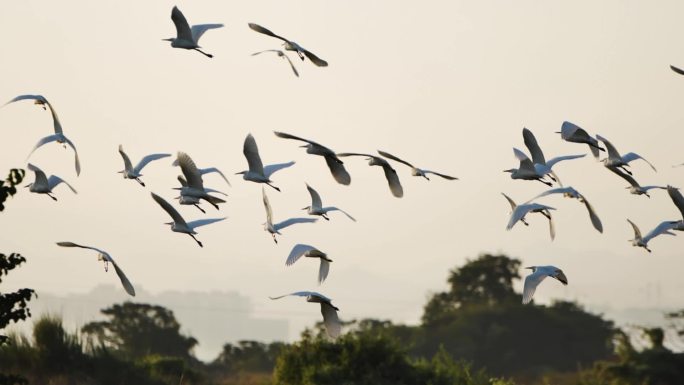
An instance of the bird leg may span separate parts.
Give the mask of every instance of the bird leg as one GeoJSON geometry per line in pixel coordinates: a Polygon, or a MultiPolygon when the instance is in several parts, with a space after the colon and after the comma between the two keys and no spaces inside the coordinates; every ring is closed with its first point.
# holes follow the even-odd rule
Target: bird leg
{"type": "Polygon", "coordinates": [[[643,247],[650,253],[653,252],[646,246],[643,247]]]}
{"type": "Polygon", "coordinates": [[[327,214],[321,214],[321,218],[322,216],[325,220],[329,221],[329,218],[325,215],[327,214]]]}
{"type": "Polygon", "coordinates": [[[135,178],[135,179],[141,186],[145,187],[145,183],[140,180],[139,178],[135,178]]]}
{"type": "Polygon", "coordinates": [[[202,213],[206,213],[206,211],[199,206],[200,205],[196,203],[192,205],[196,206],[195,207],[199,209],[202,213]]]}
{"type": "Polygon", "coordinates": [[[302,61],[306,60],[305,59],[305,58],[304,54],[300,51],[296,51],[298,56],[299,56],[302,61]]]}
{"type": "Polygon", "coordinates": [[[55,201],[57,201],[57,198],[55,196],[51,195],[52,194],[48,192],[48,193],[45,194],[47,195],[55,201]]]}
{"type": "Polygon", "coordinates": [[[430,180],[429,177],[428,178],[425,174],[421,175],[427,180],[429,181],[430,180]]]}
{"type": "Polygon", "coordinates": [[[279,188],[275,186],[268,182],[266,182],[266,184],[274,189],[279,192],[282,191],[279,188]]]}
{"type": "Polygon", "coordinates": [[[203,247],[203,244],[198,240],[197,239],[193,234],[187,234],[189,235],[195,240],[200,247],[203,247]]]}
{"type": "Polygon", "coordinates": [[[550,187],[552,186],[552,183],[544,181],[545,180],[539,179],[535,179],[538,181],[550,187]]]}
{"type": "Polygon", "coordinates": [[[105,272],[108,272],[108,261],[106,260],[105,259],[104,264],[105,272]]]}
{"type": "Polygon", "coordinates": [[[276,238],[276,234],[274,233],[272,233],[272,235],[273,239],[276,244],[278,243],[276,238]]]}
{"type": "Polygon", "coordinates": [[[632,172],[625,168],[625,166],[620,166],[620,169],[630,175],[633,175],[632,172]]]}
{"type": "Polygon", "coordinates": [[[529,223],[523,218],[520,219],[520,220],[524,225],[529,226],[529,223]]]}
{"type": "Polygon", "coordinates": [[[551,218],[550,214],[545,211],[540,211],[540,213],[542,213],[546,218],[550,220],[551,218]]]}
{"type": "Polygon", "coordinates": [[[210,58],[213,58],[213,55],[211,54],[206,53],[201,50],[198,48],[194,48],[194,50],[195,50],[210,58]]]}

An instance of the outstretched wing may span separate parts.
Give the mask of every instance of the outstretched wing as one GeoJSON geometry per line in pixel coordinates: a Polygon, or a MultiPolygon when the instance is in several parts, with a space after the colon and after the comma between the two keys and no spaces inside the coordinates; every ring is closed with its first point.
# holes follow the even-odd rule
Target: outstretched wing
{"type": "Polygon", "coordinates": [[[414,166],[408,162],[397,157],[389,153],[382,151],[378,150],[377,152],[382,156],[386,158],[391,159],[398,162],[403,164],[409,167],[414,168],[414,166]]]}
{"type": "Polygon", "coordinates": [[[249,171],[263,175],[264,175],[264,170],[262,162],[259,155],[258,148],[256,142],[254,138],[251,134],[248,134],[245,140],[243,147],[243,153],[246,158],[248,163],[249,171]]]}
{"type": "Polygon", "coordinates": [[[307,291],[299,291],[301,292],[296,292],[279,296],[275,297],[269,297],[270,299],[275,300],[283,298],[287,296],[295,296],[306,297],[310,295],[317,295],[318,293],[307,291]]]}
{"type": "Polygon", "coordinates": [[[640,187],[637,181],[631,176],[621,171],[616,167],[607,167],[609,170],[626,180],[631,186],[636,187],[640,187]]]}
{"type": "Polygon", "coordinates": [[[400,182],[399,178],[395,170],[388,164],[383,164],[382,167],[390,189],[392,193],[395,197],[400,198],[403,196],[403,189],[400,182]]]}
{"type": "Polygon", "coordinates": [[[515,209],[517,206],[517,204],[508,196],[504,193],[501,193],[506,199],[509,203],[511,207],[511,210],[515,210],[515,209]]]}
{"type": "Polygon", "coordinates": [[[320,262],[318,279],[319,285],[323,283],[327,277],[327,276],[329,272],[330,263],[327,259],[320,258],[320,262]]]}
{"type": "Polygon", "coordinates": [[[222,221],[226,219],[226,217],[222,217],[224,218],[215,218],[203,219],[187,222],[187,226],[194,230],[195,228],[203,226],[217,222],[222,221]]]}
{"type": "Polygon", "coordinates": [[[157,154],[151,154],[146,156],[141,159],[135,167],[134,170],[135,173],[140,173],[145,166],[152,161],[168,157],[172,156],[170,155],[172,154],[163,153],[159,153],[157,154]]]}
{"type": "Polygon", "coordinates": [[[72,141],[67,138],[67,137],[62,135],[66,143],[73,149],[75,157],[75,169],[78,177],[79,174],[80,176],[81,166],[80,168],[80,163],[77,151],[72,141]]]}
{"type": "Polygon", "coordinates": [[[203,175],[209,173],[218,173],[226,182],[230,187],[231,185],[227,178],[218,168],[214,167],[209,167],[211,168],[207,168],[199,169],[200,174],[203,175]]]}
{"type": "Polygon", "coordinates": [[[580,155],[571,155],[555,157],[547,161],[546,165],[550,168],[551,168],[557,163],[561,161],[576,159],[581,158],[586,156],[586,154],[582,154],[580,155]]]}
{"type": "Polygon", "coordinates": [[[321,67],[325,67],[329,65],[328,64],[325,60],[321,59],[311,52],[305,49],[302,49],[302,51],[307,58],[313,63],[317,66],[321,67]]]}
{"type": "Polygon", "coordinates": [[[193,37],[192,32],[188,23],[182,12],[179,10],[177,6],[174,6],[172,10],[171,18],[175,26],[177,34],[177,38],[188,41],[194,41],[193,37]]]}
{"type": "Polygon", "coordinates": [[[670,196],[673,202],[676,206],[680,212],[683,218],[684,218],[684,198],[677,188],[670,186],[667,187],[667,188],[669,196],[670,196]]]}
{"type": "Polygon", "coordinates": [[[535,169],[534,165],[527,155],[520,150],[516,148],[513,148],[514,155],[519,161],[519,169],[524,170],[525,170],[536,173],[536,169],[535,169]]]}
{"type": "Polygon", "coordinates": [[[307,184],[306,183],[307,189],[311,197],[312,202],[311,206],[313,207],[311,208],[322,208],[322,201],[320,196],[317,192],[317,191],[307,184]]]}
{"type": "Polygon", "coordinates": [[[647,163],[655,172],[657,172],[656,168],[647,160],[638,154],[634,153],[633,151],[622,156],[622,160],[624,163],[628,163],[634,160],[640,159],[647,163]]]}
{"type": "Polygon", "coordinates": [[[27,158],[30,157],[33,152],[37,149],[43,145],[57,140],[57,139],[61,136],[57,134],[53,134],[45,137],[39,140],[39,141],[33,148],[27,157],[27,158]]]}
{"type": "Polygon", "coordinates": [[[527,128],[523,128],[523,134],[524,142],[531,154],[533,163],[542,164],[547,164],[543,153],[535,138],[534,134],[527,128]]]}
{"type": "Polygon", "coordinates": [[[248,25],[251,29],[255,31],[269,36],[274,37],[283,41],[288,42],[288,40],[282,37],[275,34],[269,30],[257,24],[253,23],[248,23],[248,25]]]}
{"type": "Polygon", "coordinates": [[[307,223],[311,223],[315,222],[319,219],[317,218],[290,218],[286,220],[273,225],[274,229],[278,231],[289,226],[296,224],[307,223]]]}
{"type": "Polygon", "coordinates": [[[289,266],[293,264],[303,256],[306,252],[317,249],[312,246],[304,244],[296,244],[293,248],[288,256],[286,260],[286,265],[289,266]]]}
{"type": "Polygon", "coordinates": [[[448,180],[458,180],[459,178],[443,174],[429,170],[424,170],[422,171],[426,174],[433,174],[448,180]]]}
{"type": "Polygon", "coordinates": [[[272,209],[268,198],[265,192],[265,190],[262,185],[262,198],[263,202],[266,212],[267,218],[267,222],[268,224],[272,224],[272,209]]]}
{"type": "Polygon", "coordinates": [[[677,225],[678,221],[665,221],[662,222],[642,238],[643,243],[648,243],[649,241],[657,236],[664,234],[675,235],[668,230],[671,230],[677,225]]]}
{"type": "Polygon", "coordinates": [[[596,135],[596,138],[602,142],[603,142],[606,147],[608,154],[609,158],[620,159],[622,158],[619,152],[614,145],[605,138],[600,135],[596,135]]]}
{"type": "Polygon", "coordinates": [[[183,152],[178,152],[177,157],[177,162],[181,169],[186,179],[189,186],[194,188],[203,189],[203,181],[200,173],[193,160],[189,156],[189,155],[183,152]]]}
{"type": "Polygon", "coordinates": [[[28,163],[27,168],[35,173],[35,180],[34,184],[37,186],[45,186],[49,188],[49,183],[46,174],[40,169],[32,164],[28,163]]]}
{"type": "Polygon", "coordinates": [[[152,198],[168,213],[176,224],[183,225],[187,226],[187,224],[181,215],[165,200],[161,197],[153,193],[151,193],[152,198]]]}
{"type": "Polygon", "coordinates": [[[58,242],[56,243],[58,246],[65,247],[75,247],[88,249],[96,251],[103,254],[109,254],[104,251],[100,249],[94,247],[81,245],[71,242],[58,242]]]}
{"type": "Polygon", "coordinates": [[[126,170],[133,170],[132,161],[131,163],[130,159],[124,151],[122,145],[120,144],[118,148],[118,151],[123,159],[124,163],[124,166],[126,170]]]}
{"type": "Polygon", "coordinates": [[[285,54],[282,54],[281,57],[285,58],[289,64],[294,74],[298,77],[299,77],[298,71],[297,70],[290,58],[285,54]]]}
{"type": "Polygon", "coordinates": [[[582,197],[582,199],[587,210],[589,214],[591,222],[595,229],[601,233],[603,232],[603,228],[602,223],[600,219],[596,213],[593,207],[588,201],[586,198],[582,197]]]}
{"type": "Polygon", "coordinates": [[[224,26],[223,24],[202,24],[198,25],[193,25],[191,28],[191,32],[192,38],[195,44],[197,45],[199,41],[199,40],[206,31],[212,29],[220,28],[224,26]]]}
{"type": "Polygon", "coordinates": [[[670,65],[670,69],[676,73],[681,74],[679,75],[684,75],[684,70],[681,69],[672,65],[670,65]]]}
{"type": "Polygon", "coordinates": [[[321,302],[321,311],[326,329],[327,334],[332,338],[337,338],[341,333],[341,327],[342,325],[339,319],[336,308],[331,304],[327,302],[321,302]]]}
{"type": "Polygon", "coordinates": [[[77,194],[77,191],[70,184],[59,177],[54,175],[51,175],[48,179],[48,184],[49,190],[51,190],[55,187],[61,183],[63,183],[69,188],[70,188],[73,193],[77,194]]]}
{"type": "Polygon", "coordinates": [[[349,185],[351,181],[351,177],[345,168],[343,162],[333,155],[324,156],[327,165],[332,175],[337,182],[343,185],[349,185]]]}
{"type": "Polygon", "coordinates": [[[327,212],[334,211],[340,211],[350,219],[356,222],[356,219],[349,214],[345,211],[336,207],[330,206],[332,207],[327,207],[323,208],[323,211],[327,212]]]}
{"type": "Polygon", "coordinates": [[[536,270],[536,271],[529,275],[525,278],[522,303],[527,304],[531,301],[534,294],[538,285],[546,278],[546,274],[540,270],[536,270]]]}
{"type": "Polygon", "coordinates": [[[274,173],[280,170],[291,166],[295,164],[294,160],[289,162],[277,164],[268,165],[263,168],[263,172],[265,177],[268,178],[274,173]]]}
{"type": "Polygon", "coordinates": [[[274,134],[278,137],[286,139],[298,140],[312,144],[319,145],[316,143],[311,141],[297,136],[282,132],[274,131],[274,134]]]}
{"type": "Polygon", "coordinates": [[[112,256],[108,256],[110,261],[114,267],[115,271],[119,278],[122,284],[122,285],[127,293],[132,296],[135,296],[135,290],[133,286],[126,276],[123,271],[118,265],[111,257],[112,256]]]}
{"type": "Polygon", "coordinates": [[[635,239],[642,239],[642,237],[641,233],[639,229],[631,220],[627,219],[627,220],[633,228],[634,234],[635,239]]]}

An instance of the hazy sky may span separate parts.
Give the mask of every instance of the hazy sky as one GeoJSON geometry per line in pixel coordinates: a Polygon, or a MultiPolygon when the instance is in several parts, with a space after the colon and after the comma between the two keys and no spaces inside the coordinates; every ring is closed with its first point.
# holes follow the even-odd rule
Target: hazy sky
{"type": "MultiPolygon", "coordinates": [[[[553,264],[565,270],[569,286],[545,281],[534,297],[539,304],[555,299],[576,300],[594,307],[682,306],[683,236],[658,238],[651,242],[652,254],[631,246],[630,217],[645,233],[662,220],[682,219],[665,191],[654,191],[651,199],[627,193],[626,183],[589,157],[557,165],[556,171],[566,184],[574,186],[592,202],[604,224],[604,235],[595,232],[581,203],[555,196],[542,201],[556,208],[557,239],[551,243],[545,218],[530,216],[530,224],[505,231],[509,207],[501,191],[522,202],[545,190],[541,183],[512,180],[501,170],[517,166],[511,147],[525,149],[520,129],[529,127],[548,156],[588,153],[588,146],[563,142],[555,132],[566,119],[610,139],[621,152],[637,151],[658,167],[658,174],[638,161],[631,167],[640,183],[684,186],[684,169],[670,166],[684,161],[682,151],[684,78],[667,69],[669,64],[683,65],[681,1],[555,1],[347,1],[55,2],[47,1],[5,2],[0,13],[0,33],[4,36],[0,78],[0,102],[28,92],[45,95],[59,114],[65,133],[76,144],[83,164],[80,178],[75,176],[72,151],[53,143],[37,150],[29,160],[48,172],[61,176],[79,190],[76,196],[62,186],[55,191],[59,202],[24,190],[8,203],[0,218],[2,252],[22,252],[30,261],[3,282],[3,291],[23,286],[57,294],[85,292],[102,283],[119,283],[112,271],[106,275],[92,252],[57,247],[54,242],[67,240],[109,250],[135,285],[156,294],[165,290],[236,291],[252,300],[257,317],[291,313],[290,338],[321,318],[318,307],[295,297],[272,302],[267,297],[300,290],[316,290],[334,299],[343,319],[373,317],[416,323],[429,293],[445,289],[448,270],[483,252],[503,253],[522,259],[525,265],[553,264]],[[134,162],[147,153],[186,151],[200,167],[217,166],[229,175],[232,188],[215,175],[205,177],[205,184],[230,194],[219,212],[208,206],[206,217],[229,216],[226,221],[198,229],[202,250],[187,236],[169,231],[167,214],[149,197],[151,190],[171,200],[179,171],[164,159],[145,168],[146,189],[116,173],[124,165],[116,149],[121,143],[134,162]],[[309,201],[305,181],[320,191],[324,202],[346,209],[358,222],[333,214],[332,221],[286,228],[277,246],[261,226],[265,219],[260,186],[232,174],[247,168],[241,149],[247,133],[254,134],[265,164],[295,160],[298,164],[272,177],[283,193],[267,190],[276,220],[302,214],[309,201]],[[413,178],[406,167],[395,163],[406,195],[398,200],[390,194],[381,169],[354,158],[344,160],[353,179],[350,186],[335,184],[322,158],[309,156],[294,142],[274,137],[273,129],[315,140],[340,152],[372,152],[383,149],[423,167],[458,176],[460,181],[413,178]],[[275,56],[249,56],[259,50],[279,48],[279,41],[249,30],[247,22],[255,22],[296,41],[330,63],[326,69],[294,59],[302,77],[295,79],[287,65],[275,56]],[[216,57],[209,59],[196,52],[174,49],[160,39],[175,36],[169,12],[177,4],[191,24],[224,22],[225,28],[206,32],[200,44],[216,57]],[[284,260],[295,243],[316,245],[334,260],[328,281],[317,287],[317,262],[305,259],[286,269],[284,260]]],[[[34,143],[53,131],[50,114],[26,101],[0,109],[0,172],[22,166],[34,143]]],[[[194,206],[178,208],[188,220],[204,217],[194,206]]],[[[119,301],[130,299],[121,289],[119,301]]]]}

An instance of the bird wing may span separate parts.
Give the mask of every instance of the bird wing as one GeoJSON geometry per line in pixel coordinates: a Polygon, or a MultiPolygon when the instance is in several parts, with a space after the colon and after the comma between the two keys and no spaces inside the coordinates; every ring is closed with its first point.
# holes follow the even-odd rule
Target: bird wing
{"type": "Polygon", "coordinates": [[[320,145],[314,142],[297,136],[282,132],[274,131],[274,134],[278,137],[286,139],[290,139],[297,140],[305,142],[316,145],[320,145]]]}
{"type": "Polygon", "coordinates": [[[608,154],[609,158],[617,159],[621,159],[622,157],[617,149],[608,140],[600,135],[596,134],[596,138],[602,142],[603,142],[606,147],[608,154]]]}
{"type": "Polygon", "coordinates": [[[76,149],[75,146],[72,141],[65,136],[62,135],[66,143],[73,149],[75,157],[75,168],[77,175],[80,175],[81,168],[80,165],[79,157],[76,149]]]}
{"type": "Polygon", "coordinates": [[[263,168],[263,174],[266,178],[270,178],[271,175],[276,172],[280,170],[291,166],[295,164],[294,160],[289,162],[276,164],[274,164],[268,165],[263,168]]]}
{"type": "Polygon", "coordinates": [[[291,60],[287,55],[283,53],[281,56],[282,57],[286,59],[290,66],[294,74],[298,77],[299,77],[299,74],[296,68],[291,60]]]}
{"type": "Polygon", "coordinates": [[[262,185],[262,194],[263,202],[266,212],[267,218],[267,222],[268,224],[272,224],[272,210],[268,197],[265,192],[265,190],[262,185]]]}
{"type": "Polygon", "coordinates": [[[582,131],[585,135],[589,135],[582,129],[578,126],[568,121],[564,121],[561,127],[561,136],[563,140],[566,140],[571,137],[575,135],[576,131],[577,133],[578,131],[581,136],[582,131]]]}
{"type": "Polygon", "coordinates": [[[622,158],[621,158],[624,163],[628,163],[634,160],[640,159],[647,163],[655,172],[657,172],[656,168],[647,160],[638,154],[634,153],[633,151],[622,156],[622,158]]]}
{"type": "Polygon", "coordinates": [[[289,40],[275,34],[269,30],[257,24],[253,23],[248,23],[248,26],[253,30],[260,33],[279,39],[286,42],[289,42],[289,40]]]}
{"type": "Polygon", "coordinates": [[[47,104],[48,102],[46,98],[41,95],[35,95],[28,94],[24,95],[20,95],[14,98],[7,102],[2,106],[4,106],[8,104],[23,100],[34,100],[39,102],[43,104],[47,104]]]}
{"type": "Polygon", "coordinates": [[[371,157],[369,158],[375,157],[372,155],[360,153],[337,153],[336,155],[339,157],[358,156],[371,157]]]}
{"type": "Polygon", "coordinates": [[[324,156],[327,165],[329,169],[335,180],[339,183],[343,185],[349,185],[351,181],[351,177],[345,168],[343,162],[334,155],[330,155],[324,156]]]}
{"type": "Polygon", "coordinates": [[[396,172],[389,164],[385,163],[382,167],[390,189],[392,193],[395,197],[400,198],[403,196],[403,189],[400,183],[399,177],[396,172]]]}
{"type": "Polygon", "coordinates": [[[571,187],[559,187],[557,188],[553,188],[545,191],[534,197],[525,203],[528,203],[542,197],[554,194],[561,194],[577,192],[571,187]]]}
{"type": "Polygon", "coordinates": [[[568,283],[567,277],[566,277],[564,273],[561,269],[555,268],[555,271],[553,277],[554,278],[560,281],[563,285],[567,285],[568,283]]]}
{"type": "Polygon", "coordinates": [[[315,222],[319,219],[317,218],[290,218],[286,220],[273,225],[274,229],[278,231],[294,224],[307,223],[311,223],[315,222]]]}
{"type": "Polygon", "coordinates": [[[124,166],[127,171],[129,170],[133,170],[133,167],[129,157],[127,155],[124,151],[122,145],[120,144],[118,148],[118,151],[123,159],[124,163],[124,166]]]}
{"type": "Polygon", "coordinates": [[[527,155],[518,149],[513,147],[514,155],[520,162],[519,167],[519,169],[524,170],[525,170],[536,173],[536,170],[533,163],[532,162],[527,156],[527,155]]]}
{"type": "Polygon", "coordinates": [[[546,273],[541,270],[537,269],[536,271],[529,275],[525,278],[522,303],[527,304],[531,301],[537,287],[547,276],[546,273]]]}
{"type": "Polygon", "coordinates": [[[658,236],[663,234],[674,235],[674,234],[668,231],[671,230],[677,225],[678,221],[665,221],[662,222],[642,238],[642,242],[646,244],[652,239],[658,236]]]}
{"type": "Polygon", "coordinates": [[[251,54],[251,56],[255,56],[266,52],[274,52],[280,54],[278,55],[282,54],[284,55],[283,51],[274,49],[270,49],[268,50],[264,50],[256,52],[251,54]]]}
{"type": "Polygon", "coordinates": [[[326,212],[333,211],[340,211],[350,219],[356,222],[356,219],[349,214],[345,211],[336,207],[330,206],[332,207],[328,207],[322,208],[322,211],[326,212]]]}
{"type": "Polygon", "coordinates": [[[28,163],[27,168],[35,173],[35,179],[34,184],[37,186],[45,186],[49,188],[49,183],[46,174],[40,169],[32,164],[28,163]]]}
{"type": "Polygon", "coordinates": [[[322,67],[327,67],[328,63],[324,60],[318,57],[314,54],[306,49],[302,49],[302,51],[307,58],[313,63],[317,66],[322,67]]]}
{"type": "Polygon", "coordinates": [[[320,257],[320,262],[318,279],[319,285],[323,283],[327,277],[329,272],[330,264],[328,260],[321,258],[320,257]]]}
{"type": "Polygon", "coordinates": [[[75,247],[88,249],[96,251],[105,255],[108,255],[108,253],[100,249],[94,247],[81,245],[71,242],[58,242],[56,243],[58,246],[65,247],[75,247]]]}
{"type": "Polygon", "coordinates": [[[209,173],[218,173],[226,182],[230,187],[231,185],[227,178],[218,168],[214,167],[209,167],[211,168],[207,168],[199,169],[200,174],[203,175],[209,173]]]}
{"type": "Polygon", "coordinates": [[[153,193],[151,193],[152,198],[169,214],[175,223],[179,225],[183,225],[187,226],[187,224],[183,218],[174,207],[161,197],[153,193]]]}
{"type": "Polygon", "coordinates": [[[459,178],[443,174],[429,170],[421,170],[426,174],[433,174],[441,177],[448,180],[458,180],[459,178]]]}
{"type": "Polygon", "coordinates": [[[414,168],[414,166],[408,162],[397,157],[389,153],[380,150],[376,151],[382,156],[389,159],[396,161],[405,165],[409,167],[414,168]]]}
{"type": "Polygon", "coordinates": [[[115,271],[119,278],[125,290],[129,295],[134,296],[135,296],[135,290],[133,286],[126,276],[123,271],[113,259],[112,257],[107,254],[108,260],[111,262],[114,267],[115,271]]]}
{"type": "Polygon", "coordinates": [[[530,153],[532,157],[533,163],[542,164],[547,164],[543,153],[535,138],[534,134],[527,128],[523,128],[523,134],[524,142],[530,153]]]}
{"type": "Polygon", "coordinates": [[[178,152],[177,157],[177,161],[186,179],[189,186],[194,188],[203,189],[203,181],[200,173],[193,160],[186,153],[182,152],[178,152]]]}
{"type": "Polygon", "coordinates": [[[264,170],[262,162],[259,155],[258,148],[256,142],[254,138],[251,134],[248,134],[245,140],[243,147],[243,153],[247,160],[250,172],[258,173],[259,174],[264,175],[264,170]]]}
{"type": "Polygon", "coordinates": [[[681,75],[684,75],[684,70],[681,69],[672,65],[670,65],[670,69],[677,73],[681,75]]]}
{"type": "Polygon", "coordinates": [[[555,239],[555,227],[552,216],[551,212],[548,210],[546,210],[546,214],[548,215],[549,225],[550,236],[552,241],[555,239]]]}
{"type": "Polygon", "coordinates": [[[647,191],[653,189],[666,189],[666,187],[653,185],[649,185],[647,186],[641,186],[641,188],[643,191],[647,191]]]}
{"type": "Polygon", "coordinates": [[[226,219],[226,217],[222,217],[224,218],[214,218],[202,219],[188,222],[187,225],[190,228],[194,230],[195,228],[207,225],[213,223],[221,221],[226,219]]]}
{"type": "Polygon", "coordinates": [[[143,168],[149,163],[152,161],[168,157],[172,156],[170,155],[172,154],[164,153],[159,153],[155,154],[151,154],[146,156],[141,159],[135,167],[134,170],[135,173],[140,173],[143,168]]]}
{"type": "Polygon", "coordinates": [[[192,32],[188,23],[182,12],[178,8],[177,6],[174,6],[172,10],[171,18],[176,28],[177,38],[188,41],[194,41],[192,32]]]}
{"type": "Polygon", "coordinates": [[[73,193],[77,194],[77,191],[70,184],[59,177],[54,175],[51,175],[48,179],[47,183],[48,183],[49,190],[51,190],[55,187],[61,183],[63,183],[68,187],[70,188],[73,193]]]}
{"type": "Polygon", "coordinates": [[[327,302],[321,302],[321,311],[326,329],[327,334],[332,338],[337,338],[341,333],[341,327],[342,325],[338,317],[337,311],[333,305],[327,302]]]}
{"type": "Polygon", "coordinates": [[[509,203],[511,207],[511,210],[515,210],[515,209],[517,206],[517,204],[508,196],[504,193],[501,193],[506,199],[509,203]]]}
{"type": "Polygon", "coordinates": [[[315,249],[314,247],[309,245],[303,244],[296,244],[293,248],[288,256],[286,260],[286,266],[289,266],[293,264],[303,256],[307,252],[315,249]]]}
{"type": "Polygon", "coordinates": [[[684,196],[680,193],[678,189],[671,186],[667,186],[668,193],[676,207],[678,208],[683,218],[684,218],[684,196]]]}
{"type": "Polygon", "coordinates": [[[27,158],[37,149],[43,145],[57,140],[60,136],[59,134],[54,134],[45,137],[38,141],[38,142],[34,147],[29,154],[27,158]]]}
{"type": "Polygon", "coordinates": [[[182,187],[187,187],[187,182],[183,176],[179,175],[178,174],[177,179],[182,187]]]}
{"type": "Polygon", "coordinates": [[[223,24],[200,24],[198,25],[194,25],[191,27],[191,31],[192,39],[197,46],[199,40],[206,31],[212,29],[220,28],[224,26],[223,24]]]}
{"type": "Polygon", "coordinates": [[[631,176],[621,171],[616,167],[607,167],[609,170],[626,180],[631,186],[636,187],[640,187],[637,181],[631,176]]]}
{"type": "Polygon", "coordinates": [[[312,208],[322,208],[322,201],[320,196],[315,189],[314,189],[307,184],[306,183],[307,189],[311,197],[312,202],[311,205],[312,208]]]}
{"type": "Polygon", "coordinates": [[[581,158],[586,156],[586,154],[583,154],[579,155],[571,155],[555,157],[547,161],[545,165],[551,168],[557,163],[561,161],[576,159],[581,158]]]}
{"type": "Polygon", "coordinates": [[[585,197],[582,196],[582,199],[587,210],[589,214],[592,224],[597,231],[601,233],[603,232],[603,228],[602,223],[600,219],[596,213],[593,207],[588,201],[585,197]]]}
{"type": "Polygon", "coordinates": [[[275,297],[269,297],[270,299],[275,300],[286,297],[287,296],[295,296],[306,297],[310,295],[316,295],[320,297],[325,298],[327,298],[317,293],[308,291],[299,291],[301,292],[296,292],[283,295],[275,297]]]}
{"type": "Polygon", "coordinates": [[[633,229],[634,233],[634,236],[636,240],[642,239],[641,233],[639,229],[636,224],[634,224],[631,220],[627,219],[627,220],[631,225],[633,229]]]}
{"type": "Polygon", "coordinates": [[[522,218],[528,213],[533,210],[539,210],[543,209],[548,210],[555,210],[555,208],[535,203],[531,203],[529,204],[524,204],[518,205],[514,208],[512,212],[508,223],[506,229],[509,230],[522,218]]]}

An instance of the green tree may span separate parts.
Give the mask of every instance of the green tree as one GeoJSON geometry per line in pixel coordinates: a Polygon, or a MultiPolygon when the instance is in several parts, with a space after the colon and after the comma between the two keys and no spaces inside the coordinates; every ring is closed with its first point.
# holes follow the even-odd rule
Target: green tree
{"type": "Polygon", "coordinates": [[[108,317],[108,320],[88,323],[82,328],[82,332],[103,347],[110,347],[126,358],[136,360],[148,355],[157,355],[193,359],[191,350],[198,343],[195,338],[182,335],[180,331],[180,326],[171,310],[155,305],[126,302],[101,310],[101,313],[108,317]]]}
{"type": "Polygon", "coordinates": [[[8,197],[14,196],[17,192],[16,186],[20,184],[24,178],[25,172],[23,169],[11,169],[7,178],[5,181],[0,181],[0,211],[3,211],[5,207],[4,203],[8,197]]]}
{"type": "Polygon", "coordinates": [[[214,367],[233,372],[272,372],[275,366],[276,360],[281,351],[287,344],[276,342],[268,344],[255,341],[249,341],[243,340],[234,345],[229,343],[224,345],[222,351],[217,358],[212,364],[214,367]]]}

